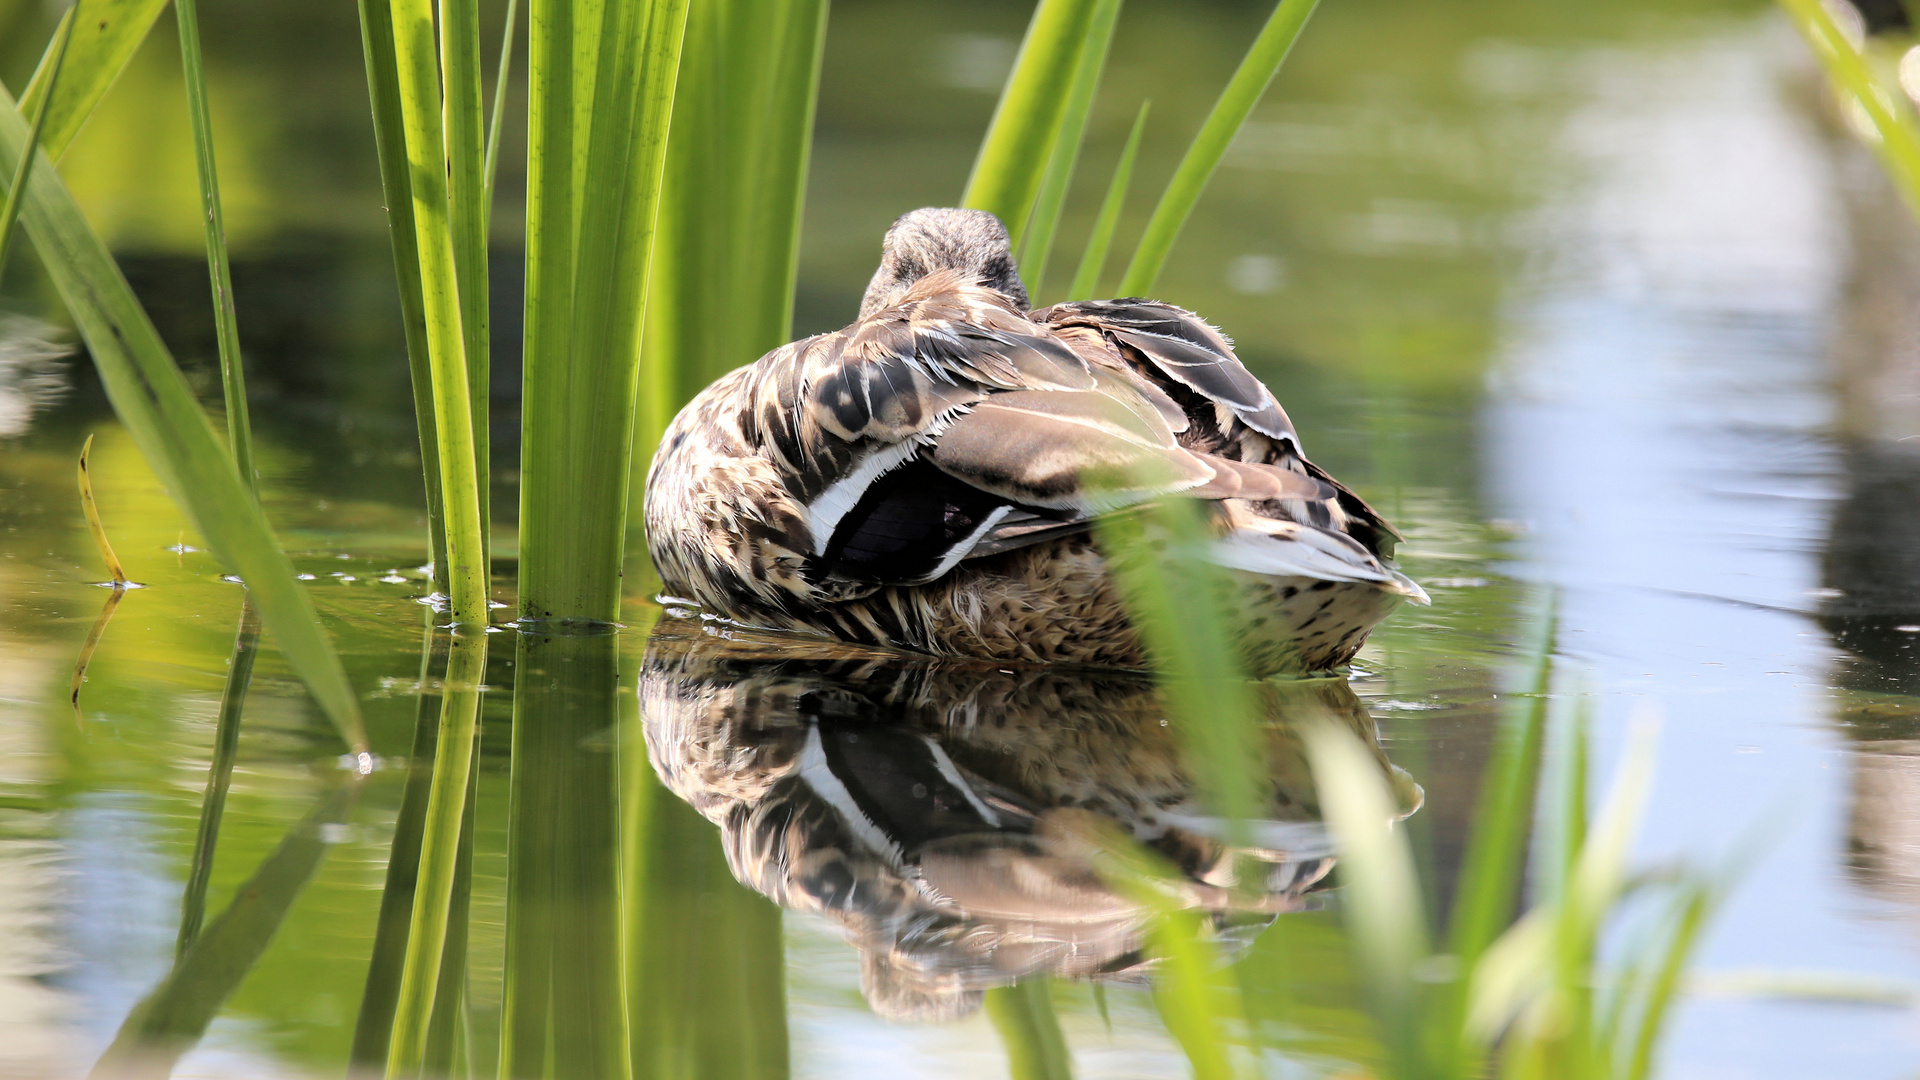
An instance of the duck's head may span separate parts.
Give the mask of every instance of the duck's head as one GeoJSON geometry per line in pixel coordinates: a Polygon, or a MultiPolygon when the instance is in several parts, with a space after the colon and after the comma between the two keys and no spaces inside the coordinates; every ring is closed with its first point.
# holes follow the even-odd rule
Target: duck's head
{"type": "Polygon", "coordinates": [[[1031,305],[1016,268],[1006,228],[996,216],[984,211],[955,208],[923,208],[900,216],[884,235],[882,260],[863,298],[860,315],[863,319],[896,304],[915,280],[947,268],[963,272],[1014,300],[1022,312],[1031,305]]]}

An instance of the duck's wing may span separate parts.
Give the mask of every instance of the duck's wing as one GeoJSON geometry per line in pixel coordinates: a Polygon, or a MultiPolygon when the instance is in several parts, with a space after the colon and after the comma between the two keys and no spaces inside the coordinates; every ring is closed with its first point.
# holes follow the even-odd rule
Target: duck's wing
{"type": "MultiPolygon", "coordinates": [[[[875,585],[922,584],[944,576],[961,562],[1085,529],[1096,518],[1172,492],[1210,500],[1321,505],[1337,500],[1341,488],[1309,470],[1214,453],[1181,437],[1191,426],[1185,405],[1126,362],[1107,327],[1037,322],[1016,311],[999,294],[944,275],[931,275],[900,304],[838,333],[796,344],[765,361],[767,376],[753,396],[758,440],[776,462],[809,533],[806,577],[832,595],[855,595],[875,585]]],[[[1141,313],[1118,333],[1143,342],[1181,371],[1174,383],[1208,387],[1233,396],[1229,407],[1253,419],[1261,442],[1293,446],[1285,414],[1211,329],[1187,330],[1184,338],[1141,313]],[[1202,362],[1201,347],[1223,350],[1202,362]]],[[[1383,581],[1389,575],[1360,544],[1347,543],[1357,555],[1351,567],[1316,559],[1327,577],[1383,581]]]]}
{"type": "Polygon", "coordinates": [[[778,349],[756,365],[763,372],[751,394],[750,437],[770,455],[808,528],[814,576],[886,582],[932,579],[955,545],[977,535],[1004,499],[943,480],[919,459],[954,423],[991,396],[1004,392],[1084,392],[1100,384],[1088,361],[1053,333],[1024,319],[998,294],[943,272],[921,279],[900,304],[843,330],[778,349]]]}
{"type": "Polygon", "coordinates": [[[1299,439],[1291,422],[1270,391],[1239,360],[1225,335],[1195,314],[1163,302],[1139,298],[1069,302],[1032,312],[1028,318],[1056,328],[1081,327],[1099,331],[1121,349],[1134,366],[1160,375],[1209,403],[1223,407],[1249,428],[1300,452],[1299,439]]]}
{"type": "Polygon", "coordinates": [[[1134,373],[1162,385],[1188,418],[1180,441],[1189,448],[1305,474],[1327,486],[1323,498],[1298,502],[1274,512],[1306,524],[1342,532],[1379,557],[1390,557],[1400,533],[1371,506],[1306,458],[1294,426],[1272,394],[1240,361],[1227,337],[1196,314],[1164,302],[1139,298],[1064,303],[1032,312],[1028,317],[1063,334],[1097,333],[1113,344],[1134,373]]]}

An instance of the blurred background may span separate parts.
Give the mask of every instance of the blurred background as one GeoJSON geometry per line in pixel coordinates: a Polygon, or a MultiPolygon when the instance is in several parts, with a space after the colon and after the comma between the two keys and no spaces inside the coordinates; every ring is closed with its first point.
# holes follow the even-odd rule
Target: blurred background
{"type": "MultiPolygon", "coordinates": [[[[1631,723],[1658,721],[1661,758],[1641,854],[1709,863],[1749,853],[1698,965],[1707,977],[1663,1053],[1666,1076],[1910,1077],[1920,1064],[1920,529],[1920,234],[1828,101],[1803,44],[1772,5],[1746,0],[1327,0],[1210,186],[1158,289],[1224,328],[1292,414],[1310,454],[1402,526],[1402,565],[1435,596],[1376,633],[1353,678],[1391,756],[1428,795],[1408,827],[1444,897],[1532,585],[1560,587],[1564,692],[1593,710],[1604,777],[1631,723]],[[1759,973],[1844,973],[1889,989],[1840,1001],[1766,1000],[1713,991],[1759,973]]],[[[81,1074],[167,965],[237,596],[201,551],[113,418],[86,359],[64,356],[64,315],[23,244],[5,271],[0,329],[0,1077],[81,1074]],[[73,660],[103,597],[71,477],[80,442],[91,431],[101,508],[132,577],[154,588],[130,594],[92,664],[79,724],[66,698],[73,660]]],[[[202,0],[203,31],[265,498],[364,692],[377,753],[404,757],[412,730],[425,550],[418,452],[353,4],[202,0]]],[[[955,202],[1032,8],[1026,3],[841,0],[832,9],[803,236],[796,335],[836,328],[851,319],[886,225],[905,209],[955,202]]],[[[68,183],[116,253],[168,343],[211,399],[219,388],[190,140],[170,15],[60,163],[68,183]]],[[[378,773],[273,943],[176,1076],[337,1075],[347,1057],[400,782],[378,773]]],[[[1076,253],[1140,100],[1154,102],[1121,251],[1270,6],[1235,0],[1132,0],[1124,11],[1058,250],[1076,253]]],[[[857,959],[826,922],[789,916],[763,977],[784,986],[795,1075],[997,1076],[1003,1053],[979,1016],[955,1025],[888,1024],[861,1002],[857,959]]],[[[329,785],[338,747],[271,649],[262,660],[215,873],[214,910],[329,785]]],[[[515,507],[523,133],[508,128],[494,226],[494,511],[506,529],[515,507]]],[[[1183,1076],[1187,1067],[1140,992],[1098,1004],[1075,983],[1057,990],[1082,1076],[1183,1076]]],[[[501,932],[507,701],[490,696],[475,870],[475,957],[501,932]]],[[[52,5],[0,1],[0,81],[21,88],[53,27],[52,5]]],[[[686,889],[757,904],[726,876],[712,832],[685,808],[686,889]]]]}

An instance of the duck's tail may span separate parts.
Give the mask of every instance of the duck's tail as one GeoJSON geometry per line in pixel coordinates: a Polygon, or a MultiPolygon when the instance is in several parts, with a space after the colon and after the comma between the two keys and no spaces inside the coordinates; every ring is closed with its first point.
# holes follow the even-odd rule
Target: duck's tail
{"type": "Polygon", "coordinates": [[[1431,603],[1428,593],[1406,575],[1382,561],[1353,538],[1331,530],[1290,521],[1245,514],[1232,515],[1232,529],[1212,543],[1211,558],[1220,566],[1268,576],[1297,576],[1329,581],[1372,583],[1421,607],[1431,603]]]}

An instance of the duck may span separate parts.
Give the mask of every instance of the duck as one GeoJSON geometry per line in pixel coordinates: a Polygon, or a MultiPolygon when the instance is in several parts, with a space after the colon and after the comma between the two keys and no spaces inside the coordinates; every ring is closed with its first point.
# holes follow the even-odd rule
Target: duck
{"type": "Polygon", "coordinates": [[[664,618],[649,633],[636,690],[649,759],[662,785],[718,827],[720,847],[736,880],[783,907],[835,924],[859,955],[862,993],[877,1013],[901,1021],[952,1020],[978,1009],[983,991],[1037,974],[1133,982],[1154,966],[1145,942],[1153,911],[1102,872],[1103,852],[1128,839],[1153,855],[1165,899],[1195,914],[1218,946],[1237,953],[1277,917],[1316,906],[1337,858],[1300,732],[1308,724],[1329,724],[1353,733],[1392,793],[1391,818],[1399,821],[1419,810],[1424,792],[1382,749],[1373,718],[1345,678],[1270,680],[1256,686],[1258,770],[1251,818],[1230,824],[1202,798],[1158,687],[1147,673],[931,657],[902,659],[856,646],[664,618]]]}
{"type": "Polygon", "coordinates": [[[940,656],[1141,669],[1152,665],[1095,526],[1166,497],[1197,502],[1209,532],[1203,551],[1226,584],[1221,596],[1245,670],[1253,676],[1319,672],[1348,665],[1371,631],[1403,602],[1428,604],[1427,594],[1391,561],[1400,534],[1373,508],[1305,456],[1298,433],[1272,392],[1243,365],[1226,335],[1190,310],[1139,297],[1032,306],[1001,220],[982,210],[928,207],[900,216],[884,235],[881,260],[851,326],[786,344],[714,381],[675,415],[651,460],[643,509],[647,546],[670,609],[752,626],[940,656]]]}

